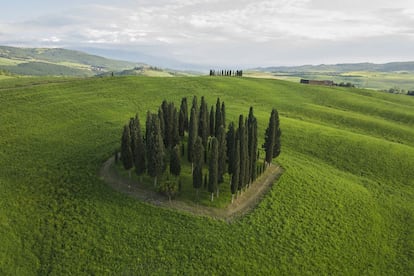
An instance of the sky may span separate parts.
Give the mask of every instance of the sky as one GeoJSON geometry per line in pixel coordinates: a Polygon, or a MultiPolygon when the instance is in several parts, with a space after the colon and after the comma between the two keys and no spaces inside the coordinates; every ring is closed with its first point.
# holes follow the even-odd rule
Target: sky
{"type": "Polygon", "coordinates": [[[164,67],[211,67],[247,68],[268,66],[368,62],[381,63],[395,61],[414,61],[414,0],[272,0],[240,0],[236,1],[214,0],[179,0],[175,1],[159,0],[111,0],[78,0],[64,1],[40,0],[36,1],[18,0],[0,0],[1,13],[0,20],[0,45],[28,47],[57,47],[81,50],[110,57],[140,62],[145,62],[164,67]]]}

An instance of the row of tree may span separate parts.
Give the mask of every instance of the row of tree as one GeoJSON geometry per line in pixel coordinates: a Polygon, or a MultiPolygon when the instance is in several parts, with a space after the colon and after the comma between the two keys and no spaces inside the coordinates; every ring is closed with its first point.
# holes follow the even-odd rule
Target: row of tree
{"type": "Polygon", "coordinates": [[[243,71],[241,70],[218,70],[210,69],[209,75],[212,76],[237,76],[242,77],[243,75],[243,71]]]}
{"type": "MultiPolygon", "coordinates": [[[[257,120],[253,113],[254,108],[250,107],[249,114],[246,119],[240,114],[237,127],[233,121],[228,126],[228,132],[225,131],[226,123],[226,111],[225,104],[218,98],[215,107],[211,106],[210,112],[203,96],[199,106],[195,95],[192,101],[190,116],[188,110],[187,98],[182,99],[179,112],[173,103],[162,102],[157,114],[147,113],[146,128],[145,135],[142,135],[138,115],[130,119],[129,124],[124,126],[121,145],[121,157],[124,168],[130,172],[134,166],[138,176],[146,173],[154,178],[154,186],[157,187],[157,179],[166,171],[168,162],[171,175],[179,176],[181,172],[181,158],[185,153],[187,147],[187,158],[192,168],[192,182],[198,198],[199,189],[204,186],[211,194],[211,200],[219,196],[220,184],[224,182],[224,176],[227,172],[230,176],[230,186],[233,202],[234,196],[246,188],[264,171],[263,166],[258,165],[259,154],[258,149],[257,120]],[[208,175],[203,173],[203,168],[208,168],[208,175]]],[[[266,153],[266,161],[269,165],[272,159],[280,154],[280,131],[278,113],[273,109],[269,120],[269,124],[265,134],[265,142],[263,146],[266,153]]],[[[177,192],[178,186],[171,182],[161,183],[159,189],[164,192],[170,197],[177,192]]]]}

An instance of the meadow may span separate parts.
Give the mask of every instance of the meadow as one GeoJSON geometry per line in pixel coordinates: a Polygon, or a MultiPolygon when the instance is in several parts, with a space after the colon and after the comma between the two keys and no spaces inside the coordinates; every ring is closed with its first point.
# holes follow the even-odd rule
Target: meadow
{"type": "Polygon", "coordinates": [[[40,78],[8,79],[0,80],[0,275],[69,274],[108,274],[123,275],[180,274],[275,275],[354,274],[361,275],[412,275],[414,271],[414,139],[414,98],[367,90],[310,86],[279,80],[244,78],[206,77],[154,78],[148,77],[107,77],[82,79],[40,78]],[[98,177],[98,171],[119,145],[123,125],[137,112],[143,119],[147,110],[156,110],[163,98],[179,104],[182,97],[205,96],[208,103],[214,103],[217,97],[226,102],[227,121],[236,121],[239,114],[246,114],[250,105],[254,106],[259,125],[260,146],[271,109],[275,107],[279,112],[282,132],[282,153],[275,161],[286,170],[255,210],[245,216],[230,223],[157,207],[134,199],[113,190],[98,177]]]}

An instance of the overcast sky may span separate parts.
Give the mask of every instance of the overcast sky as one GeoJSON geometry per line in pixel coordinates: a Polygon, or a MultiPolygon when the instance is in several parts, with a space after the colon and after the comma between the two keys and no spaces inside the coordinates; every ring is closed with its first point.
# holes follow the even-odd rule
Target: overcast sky
{"type": "Polygon", "coordinates": [[[66,1],[40,0],[36,1],[18,0],[0,0],[1,7],[0,26],[0,44],[5,45],[33,47],[63,47],[73,49],[85,49],[97,53],[105,53],[113,57],[122,57],[137,61],[147,61],[152,58],[156,65],[167,66],[176,61],[193,64],[244,67],[354,62],[381,62],[414,60],[414,0],[408,0],[248,0],[229,1],[223,0],[180,0],[176,1],[156,0],[119,0],[74,0],[66,1]]]}

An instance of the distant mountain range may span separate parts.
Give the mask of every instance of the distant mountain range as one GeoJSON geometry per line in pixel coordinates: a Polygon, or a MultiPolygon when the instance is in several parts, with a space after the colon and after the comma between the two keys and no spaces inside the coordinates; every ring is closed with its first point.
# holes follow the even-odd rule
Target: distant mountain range
{"type": "Polygon", "coordinates": [[[326,64],[317,65],[288,66],[260,67],[252,70],[256,70],[266,72],[285,72],[289,73],[296,72],[339,72],[337,73],[346,72],[358,71],[381,72],[391,72],[410,71],[414,71],[414,62],[392,62],[390,63],[381,64],[367,63],[355,63],[343,64],[325,65],[326,64]]]}

